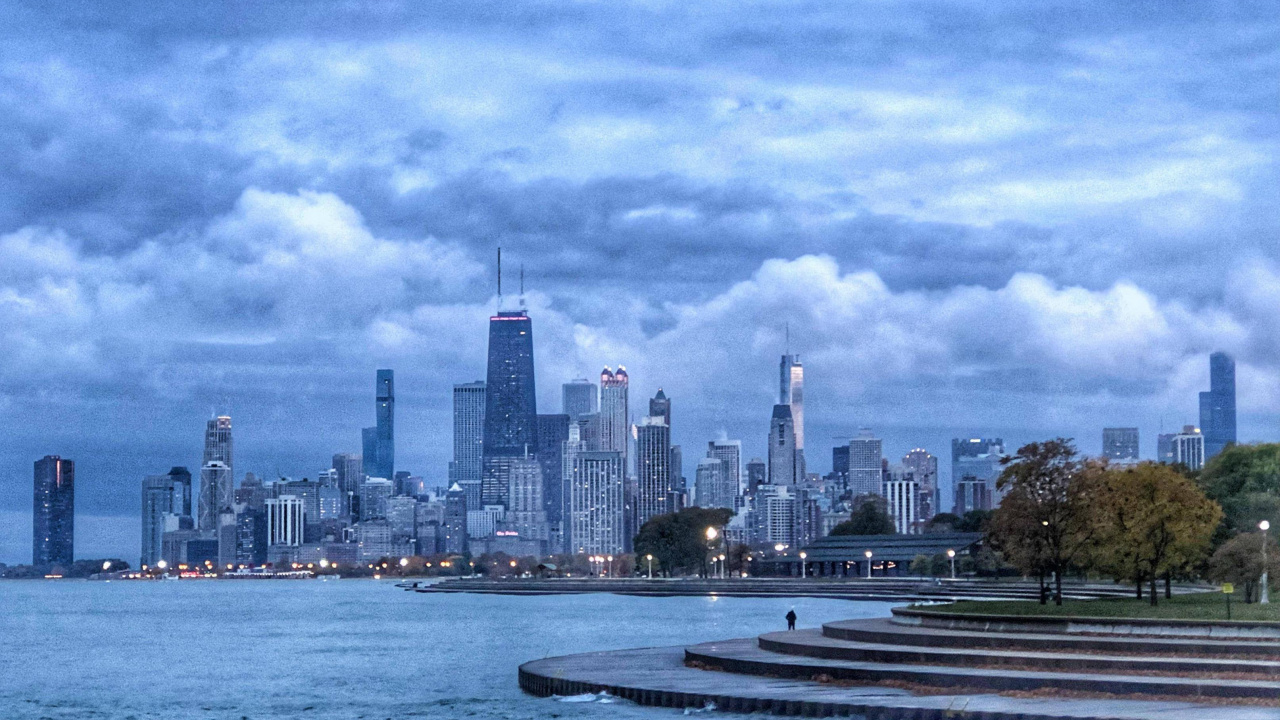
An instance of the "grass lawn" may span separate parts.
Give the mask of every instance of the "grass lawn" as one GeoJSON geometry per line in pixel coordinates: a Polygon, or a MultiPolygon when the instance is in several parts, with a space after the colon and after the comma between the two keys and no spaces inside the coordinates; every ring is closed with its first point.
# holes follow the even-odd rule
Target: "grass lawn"
{"type": "MultiPolygon", "coordinates": [[[[973,614],[1060,616],[1081,616],[1115,618],[1136,618],[1218,620],[1226,620],[1226,597],[1220,593],[1212,592],[1175,596],[1167,601],[1161,596],[1158,607],[1152,608],[1148,600],[1126,599],[1065,600],[1061,607],[1052,604],[1042,605],[1034,601],[961,601],[945,605],[915,606],[920,609],[973,614]]],[[[1231,600],[1231,620],[1257,620],[1280,621],[1280,596],[1271,605],[1243,604],[1240,589],[1231,600]]]]}

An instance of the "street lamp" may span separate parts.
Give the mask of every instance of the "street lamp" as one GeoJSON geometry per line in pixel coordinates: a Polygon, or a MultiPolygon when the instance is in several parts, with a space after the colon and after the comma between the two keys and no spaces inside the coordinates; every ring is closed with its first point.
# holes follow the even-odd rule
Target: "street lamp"
{"type": "Polygon", "coordinates": [[[782,553],[786,549],[786,545],[780,543],[776,543],[774,548],[777,553],[782,553]]]}
{"type": "Polygon", "coordinates": [[[799,557],[801,561],[802,579],[806,578],[806,566],[805,559],[807,558],[807,554],[804,550],[799,553],[799,557]]]}
{"type": "Polygon", "coordinates": [[[867,579],[870,579],[872,571],[871,564],[871,559],[874,553],[870,550],[866,550],[864,553],[867,561],[867,579]]]}
{"type": "Polygon", "coordinates": [[[951,579],[956,580],[955,563],[955,559],[956,553],[954,549],[947,549],[947,555],[950,561],[951,579]]]}
{"type": "Polygon", "coordinates": [[[111,566],[111,562],[109,561],[104,561],[102,566],[102,570],[104,571],[108,571],[109,570],[111,566]]]}
{"type": "Polygon", "coordinates": [[[399,562],[400,567],[402,568],[406,567],[410,563],[409,562],[408,558],[406,558],[402,557],[399,562]]]}
{"type": "Polygon", "coordinates": [[[720,578],[723,579],[725,578],[725,566],[726,554],[719,554],[720,568],[720,578]]]}
{"type": "Polygon", "coordinates": [[[1267,535],[1270,525],[1269,521],[1263,519],[1258,526],[1262,531],[1262,570],[1261,583],[1260,604],[1269,604],[1268,576],[1267,559],[1266,553],[1267,535]]]}
{"type": "Polygon", "coordinates": [[[614,570],[612,566],[614,559],[612,555],[607,556],[608,566],[608,574],[610,578],[614,577],[614,570]]]}
{"type": "Polygon", "coordinates": [[[653,558],[652,554],[647,554],[646,558],[648,562],[648,579],[653,579],[652,570],[652,564],[653,558]]]}
{"type": "Polygon", "coordinates": [[[162,559],[157,562],[156,567],[162,571],[166,569],[168,564],[166,560],[162,559]]]}

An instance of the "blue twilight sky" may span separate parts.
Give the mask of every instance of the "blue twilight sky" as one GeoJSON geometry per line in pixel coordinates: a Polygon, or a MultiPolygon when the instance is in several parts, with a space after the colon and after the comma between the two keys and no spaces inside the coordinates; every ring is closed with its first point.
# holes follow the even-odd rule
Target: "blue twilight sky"
{"type": "Polygon", "coordinates": [[[1196,421],[1196,392],[1208,385],[1207,354],[1221,347],[1238,357],[1241,440],[1274,440],[1280,416],[1280,246],[1277,242],[1280,21],[1273,3],[951,2],[305,2],[4,4],[0,47],[0,562],[29,560],[32,461],[50,452],[77,460],[78,555],[135,554],[141,476],[199,462],[202,424],[215,408],[234,415],[237,471],[313,477],[335,451],[359,451],[359,428],[372,423],[374,368],[397,370],[398,466],[440,481],[451,453],[450,384],[483,377],[487,316],[495,306],[492,255],[502,245],[511,288],[523,262],[535,330],[540,409],[559,410],[559,383],[622,362],[631,373],[635,411],[660,385],[673,398],[675,433],[691,469],[704,442],[722,432],[743,440],[747,456],[763,454],[786,322],[807,370],[807,444],[811,467],[826,472],[834,439],[870,425],[893,458],[920,444],[948,461],[951,435],[1001,433],[1010,444],[1062,433],[1097,452],[1103,425],[1138,425],[1149,457],[1157,430],[1196,421]]]}

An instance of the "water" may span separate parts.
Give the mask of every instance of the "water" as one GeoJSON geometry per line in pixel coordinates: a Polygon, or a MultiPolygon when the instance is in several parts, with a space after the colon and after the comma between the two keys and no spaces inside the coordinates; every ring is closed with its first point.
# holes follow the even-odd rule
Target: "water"
{"type": "Polygon", "coordinates": [[[595,718],[608,719],[673,717],[678,711],[638,707],[627,703],[576,703],[522,695],[516,683],[516,666],[530,659],[585,651],[682,644],[752,635],[785,627],[784,614],[794,606],[802,627],[836,619],[887,615],[890,604],[817,599],[649,598],[602,595],[520,597],[407,593],[384,581],[336,581],[58,582],[0,581],[0,717],[26,719],[263,718],[439,718],[595,718]]]}

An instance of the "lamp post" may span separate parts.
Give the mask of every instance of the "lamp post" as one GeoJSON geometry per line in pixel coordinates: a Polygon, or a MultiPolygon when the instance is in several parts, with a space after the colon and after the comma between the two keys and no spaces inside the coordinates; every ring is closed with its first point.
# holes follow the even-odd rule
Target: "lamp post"
{"type": "Polygon", "coordinates": [[[1270,526],[1269,521],[1265,520],[1260,522],[1258,527],[1262,530],[1262,573],[1260,582],[1261,587],[1259,604],[1269,604],[1268,574],[1266,548],[1267,540],[1267,532],[1270,526]]]}
{"type": "Polygon", "coordinates": [[[726,555],[722,553],[719,555],[720,567],[720,578],[724,580],[726,576],[725,567],[726,555]]]}
{"type": "Polygon", "coordinates": [[[648,564],[648,579],[653,579],[652,568],[652,564],[653,558],[652,554],[647,554],[646,557],[648,564]]]}
{"type": "Polygon", "coordinates": [[[612,565],[614,559],[612,555],[607,556],[608,566],[608,574],[611,579],[614,575],[613,567],[612,565]]]}
{"type": "Polygon", "coordinates": [[[798,554],[801,561],[802,580],[806,577],[806,563],[807,553],[804,551],[802,551],[798,554]]]}
{"type": "Polygon", "coordinates": [[[955,563],[955,559],[956,553],[954,549],[947,549],[947,555],[950,561],[950,569],[951,579],[954,580],[956,579],[955,563]]]}
{"type": "MultiPolygon", "coordinates": [[[[708,543],[708,550],[712,552],[714,551],[714,542],[718,535],[719,534],[715,527],[708,527],[705,532],[708,543]]],[[[715,557],[716,556],[712,555],[711,560],[714,565],[715,557]]]]}
{"type": "Polygon", "coordinates": [[[873,554],[872,550],[866,550],[864,553],[867,563],[867,579],[871,579],[872,574],[871,561],[873,554]]]}

